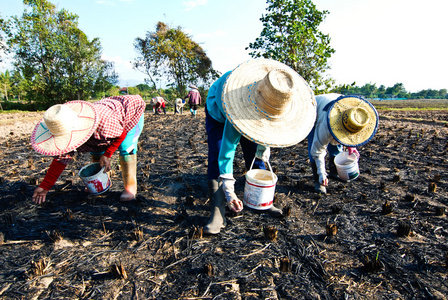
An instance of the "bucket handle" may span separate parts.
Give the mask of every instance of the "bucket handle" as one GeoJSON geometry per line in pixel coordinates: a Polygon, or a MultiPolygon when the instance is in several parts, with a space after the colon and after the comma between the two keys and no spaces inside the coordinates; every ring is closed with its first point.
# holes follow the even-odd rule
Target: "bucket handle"
{"type": "MultiPolygon", "coordinates": [[[[267,163],[269,167],[269,169],[272,175],[273,175],[272,178],[274,178],[274,174],[273,172],[270,164],[268,160],[267,163]]],[[[252,170],[253,165],[256,158],[255,156],[251,164],[249,171],[252,170]]]]}

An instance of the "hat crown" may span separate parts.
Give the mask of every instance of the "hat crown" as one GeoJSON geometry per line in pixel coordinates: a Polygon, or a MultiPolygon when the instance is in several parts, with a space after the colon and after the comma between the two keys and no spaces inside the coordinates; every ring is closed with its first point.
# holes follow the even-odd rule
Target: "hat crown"
{"type": "Polygon", "coordinates": [[[267,74],[260,82],[257,88],[258,95],[257,104],[268,116],[275,117],[279,117],[290,110],[290,108],[293,102],[292,97],[294,93],[296,85],[292,74],[286,70],[280,69],[274,69],[267,73],[267,74]]]}
{"type": "Polygon", "coordinates": [[[58,104],[51,107],[45,112],[43,118],[46,125],[51,134],[56,137],[65,135],[69,134],[73,128],[77,116],[76,112],[72,110],[69,106],[65,105],[58,104]]]}
{"type": "Polygon", "coordinates": [[[359,132],[361,130],[368,124],[370,118],[368,113],[364,108],[360,107],[356,107],[349,109],[344,112],[343,115],[342,122],[343,120],[343,126],[349,131],[353,133],[359,132]]]}

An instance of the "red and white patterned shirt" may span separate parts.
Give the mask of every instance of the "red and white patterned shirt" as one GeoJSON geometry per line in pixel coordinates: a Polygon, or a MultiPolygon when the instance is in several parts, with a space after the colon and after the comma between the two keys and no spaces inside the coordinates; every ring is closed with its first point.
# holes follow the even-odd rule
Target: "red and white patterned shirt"
{"type": "MultiPolygon", "coordinates": [[[[106,151],[113,142],[122,135],[124,131],[128,132],[136,126],[145,109],[146,104],[140,95],[122,95],[105,98],[97,102],[93,103],[97,116],[99,119],[98,125],[89,140],[79,147],[78,147],[76,151],[81,152],[99,152],[106,151]]],[[[66,164],[74,157],[74,151],[57,157],[55,158],[59,161],[66,164]]]]}

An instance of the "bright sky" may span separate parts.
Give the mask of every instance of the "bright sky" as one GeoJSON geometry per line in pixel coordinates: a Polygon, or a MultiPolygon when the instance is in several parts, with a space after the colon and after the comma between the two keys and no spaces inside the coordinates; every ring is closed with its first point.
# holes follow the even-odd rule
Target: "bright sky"
{"type": "MultiPolygon", "coordinates": [[[[335,79],[337,84],[350,84],[355,81],[358,87],[368,83],[389,87],[402,82],[407,91],[415,92],[425,89],[438,89],[448,88],[447,30],[448,26],[448,0],[313,0],[319,10],[326,10],[330,12],[320,29],[331,36],[331,46],[336,50],[330,61],[331,69],[328,74],[335,79]]],[[[213,67],[223,73],[235,67],[250,58],[245,48],[259,36],[262,29],[260,18],[265,11],[266,0],[75,0],[51,0],[59,9],[63,8],[79,16],[79,27],[88,35],[89,39],[100,37],[104,58],[115,62],[115,68],[120,77],[120,86],[133,85],[143,82],[144,74],[132,69],[131,63],[137,55],[133,45],[135,38],[144,36],[147,31],[153,32],[158,21],[162,21],[173,27],[179,26],[201,45],[213,62],[213,67]]],[[[5,18],[15,15],[21,16],[24,9],[22,0],[0,0],[0,15],[5,18]]],[[[2,72],[7,68],[4,62],[0,67],[2,72]]]]}

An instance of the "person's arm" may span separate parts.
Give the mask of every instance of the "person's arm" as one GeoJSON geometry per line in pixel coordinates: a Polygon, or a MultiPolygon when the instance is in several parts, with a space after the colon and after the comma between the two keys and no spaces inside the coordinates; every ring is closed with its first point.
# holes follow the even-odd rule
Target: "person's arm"
{"type": "Polygon", "coordinates": [[[35,190],[32,197],[32,201],[38,204],[45,202],[48,191],[52,188],[63,171],[67,165],[61,162],[54,158],[42,182],[35,190]]]}
{"type": "Polygon", "coordinates": [[[233,126],[227,119],[225,122],[222,139],[221,146],[218,157],[218,162],[220,174],[233,174],[233,163],[236,149],[241,138],[241,135],[233,126]]]}
{"type": "Polygon", "coordinates": [[[310,151],[311,156],[314,158],[316,165],[317,169],[317,173],[319,176],[319,181],[322,183],[327,177],[326,169],[325,164],[325,159],[327,151],[327,147],[330,142],[332,138],[331,134],[326,127],[326,124],[316,123],[313,141],[310,151]]]}
{"type": "Polygon", "coordinates": [[[218,158],[218,162],[220,173],[219,179],[222,181],[223,192],[224,192],[228,205],[233,211],[238,212],[243,209],[243,204],[241,200],[239,200],[235,193],[234,188],[235,180],[233,176],[233,163],[236,149],[241,138],[241,134],[233,127],[231,123],[226,120],[224,127],[223,136],[219,153],[218,158]]]}
{"type": "Polygon", "coordinates": [[[109,158],[111,158],[113,154],[118,148],[124,140],[126,138],[127,132],[126,130],[123,130],[122,134],[113,141],[109,146],[103,155],[109,158]]]}
{"type": "Polygon", "coordinates": [[[102,167],[104,167],[104,172],[108,172],[111,168],[110,167],[111,163],[110,159],[115,151],[116,151],[121,144],[124,140],[126,138],[127,132],[126,130],[123,130],[123,133],[111,143],[105,152],[100,158],[99,162],[102,167]]]}

